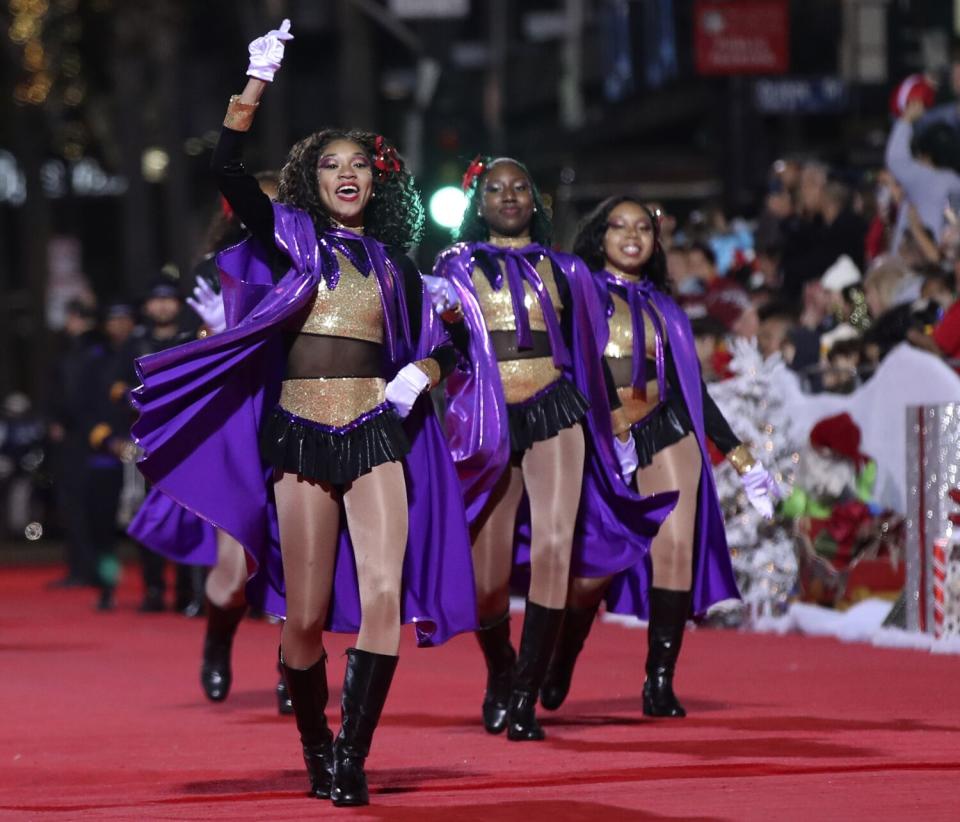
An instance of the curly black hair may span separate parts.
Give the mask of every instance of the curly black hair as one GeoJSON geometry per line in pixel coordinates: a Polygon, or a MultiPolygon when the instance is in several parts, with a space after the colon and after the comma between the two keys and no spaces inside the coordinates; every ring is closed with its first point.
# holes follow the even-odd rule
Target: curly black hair
{"type": "Polygon", "coordinates": [[[609,215],[617,206],[625,202],[629,202],[639,206],[648,214],[654,231],[654,249],[650,258],[644,265],[641,272],[643,277],[663,293],[670,294],[670,288],[667,276],[666,255],[662,245],[660,231],[660,221],[650,207],[631,196],[622,195],[611,197],[603,201],[582,220],[573,244],[573,253],[581,258],[593,272],[603,270],[606,261],[603,249],[603,242],[608,226],[609,215]]]}
{"type": "Polygon", "coordinates": [[[535,209],[530,225],[530,236],[533,241],[545,246],[550,244],[553,231],[552,221],[542,199],[540,192],[527,167],[518,160],[508,157],[479,157],[484,167],[483,172],[475,177],[466,192],[467,200],[463,218],[459,228],[454,231],[454,238],[459,241],[468,242],[486,241],[489,237],[489,228],[486,221],[479,213],[482,196],[482,183],[488,173],[495,165],[506,162],[512,163],[522,170],[530,183],[535,209]]]}
{"type": "Polygon", "coordinates": [[[422,198],[413,177],[402,162],[400,171],[386,174],[380,180],[373,165],[377,135],[371,132],[353,129],[326,128],[306,137],[293,146],[281,171],[278,195],[278,201],[292,205],[306,211],[312,218],[318,234],[335,225],[320,200],[317,178],[318,163],[325,147],[335,140],[347,140],[358,144],[368,154],[374,173],[373,196],[368,203],[364,215],[364,232],[386,245],[405,250],[418,243],[423,235],[425,216],[422,198]]]}

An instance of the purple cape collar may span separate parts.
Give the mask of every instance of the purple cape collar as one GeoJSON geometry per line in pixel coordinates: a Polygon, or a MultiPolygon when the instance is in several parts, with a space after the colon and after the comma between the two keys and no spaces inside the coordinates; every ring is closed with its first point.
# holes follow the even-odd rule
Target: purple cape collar
{"type": "MultiPolygon", "coordinates": [[[[664,331],[660,316],[654,305],[654,293],[656,289],[648,280],[630,281],[605,270],[599,275],[604,277],[609,291],[616,293],[627,302],[630,310],[634,341],[632,356],[632,385],[635,392],[646,400],[646,343],[643,313],[649,317],[654,331],[656,374],[660,398],[666,396],[666,390],[664,348],[664,331]]],[[[612,316],[614,309],[612,300],[608,296],[606,311],[607,317],[612,316]]]]}

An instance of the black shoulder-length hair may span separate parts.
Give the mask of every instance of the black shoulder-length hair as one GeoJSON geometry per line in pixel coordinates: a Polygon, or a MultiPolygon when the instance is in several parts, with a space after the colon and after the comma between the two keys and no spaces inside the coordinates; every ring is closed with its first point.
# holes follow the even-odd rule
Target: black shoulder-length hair
{"type": "MultiPolygon", "coordinates": [[[[277,201],[292,205],[306,211],[312,218],[319,234],[334,225],[320,200],[317,178],[319,160],[325,147],[335,140],[347,140],[357,143],[369,157],[373,174],[373,197],[369,200],[364,213],[364,230],[366,234],[389,246],[405,250],[418,243],[423,235],[425,214],[421,195],[410,172],[402,161],[400,171],[385,174],[381,181],[374,166],[376,134],[363,130],[327,128],[308,136],[293,146],[281,171],[277,201]]],[[[384,141],[385,147],[392,148],[389,142],[384,141]]]]}
{"type": "Polygon", "coordinates": [[[654,249],[650,258],[641,269],[641,275],[663,293],[670,293],[667,271],[666,255],[661,242],[660,221],[650,207],[631,196],[622,195],[611,197],[603,201],[583,219],[578,230],[573,247],[573,253],[581,258],[593,272],[603,270],[606,261],[603,249],[603,242],[608,226],[609,214],[619,205],[625,202],[629,202],[639,206],[644,210],[651,221],[654,233],[654,249]]]}
{"type": "Polygon", "coordinates": [[[489,238],[489,227],[486,220],[479,214],[483,181],[491,169],[498,164],[510,162],[520,168],[526,176],[530,184],[535,209],[530,224],[530,236],[532,241],[544,245],[549,245],[552,239],[553,228],[551,219],[543,202],[540,192],[527,167],[518,160],[508,157],[481,157],[477,159],[483,163],[483,171],[472,180],[466,191],[467,201],[461,224],[454,234],[456,241],[470,242],[485,241],[489,238]]]}

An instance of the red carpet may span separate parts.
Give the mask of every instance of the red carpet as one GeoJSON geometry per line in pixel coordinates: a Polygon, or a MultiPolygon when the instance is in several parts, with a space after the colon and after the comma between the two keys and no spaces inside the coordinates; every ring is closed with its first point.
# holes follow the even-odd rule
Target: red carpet
{"type": "MultiPolygon", "coordinates": [[[[368,765],[374,805],[343,811],[304,796],[305,783],[293,719],[276,715],[273,691],[278,627],[247,620],[235,645],[234,690],[226,704],[208,704],[196,682],[203,622],[174,615],[138,615],[136,585],[123,588],[117,613],[93,612],[94,591],[45,591],[54,570],[3,569],[0,573],[0,819],[200,819],[265,820],[336,817],[358,820],[496,820],[803,820],[898,819],[953,820],[960,818],[960,659],[796,637],[783,638],[704,630],[688,634],[677,687],[691,715],[686,720],[645,720],[639,698],[645,632],[599,624],[584,654],[568,704],[545,720],[547,743],[514,744],[485,734],[477,723],[482,685],[481,660],[473,637],[461,637],[441,649],[417,651],[406,634],[400,667],[368,765]]],[[[335,699],[349,637],[334,636],[328,642],[335,699]]]]}

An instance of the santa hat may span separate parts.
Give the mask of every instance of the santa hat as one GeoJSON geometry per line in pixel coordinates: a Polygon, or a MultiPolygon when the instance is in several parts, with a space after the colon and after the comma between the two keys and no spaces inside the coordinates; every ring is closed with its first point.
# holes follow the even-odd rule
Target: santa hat
{"type": "Polygon", "coordinates": [[[717,287],[709,293],[706,299],[706,314],[720,321],[729,332],[744,312],[751,307],[751,301],[746,291],[734,284],[722,287],[717,287]]]}
{"type": "Polygon", "coordinates": [[[859,471],[870,458],[860,451],[861,435],[860,429],[847,412],[821,419],[812,429],[810,435],[811,445],[817,448],[827,449],[844,458],[851,460],[859,471]]]}
{"type": "Polygon", "coordinates": [[[891,113],[896,117],[902,116],[908,104],[914,100],[919,100],[928,108],[933,105],[935,98],[935,88],[928,78],[923,74],[912,74],[902,81],[894,90],[891,96],[890,103],[891,113]]]}

